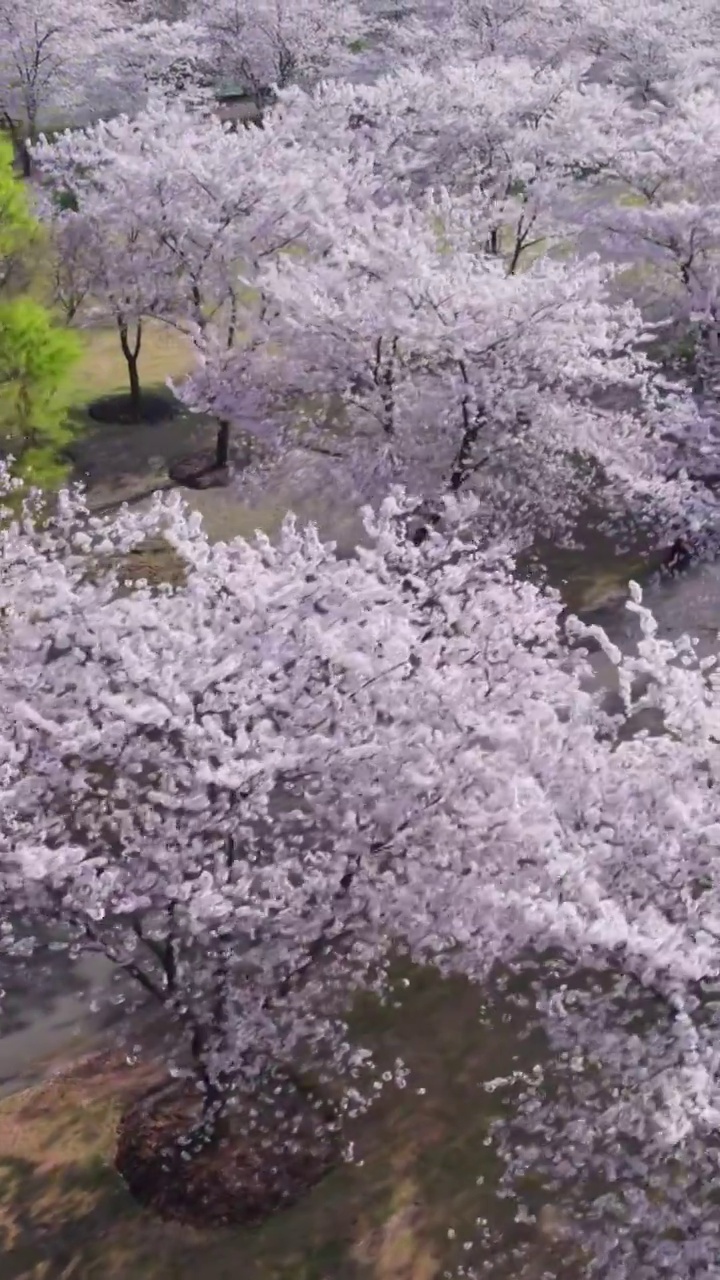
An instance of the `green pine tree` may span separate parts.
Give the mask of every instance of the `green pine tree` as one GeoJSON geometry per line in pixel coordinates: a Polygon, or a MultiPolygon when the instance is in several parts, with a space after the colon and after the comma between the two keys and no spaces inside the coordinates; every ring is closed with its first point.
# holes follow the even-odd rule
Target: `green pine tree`
{"type": "Polygon", "coordinates": [[[55,488],[66,478],[69,468],[62,455],[76,431],[68,416],[70,402],[68,376],[82,349],[77,335],[56,325],[51,311],[27,295],[17,295],[13,286],[18,262],[27,261],[41,240],[42,232],[31,210],[25,186],[13,171],[13,151],[9,141],[0,139],[0,455],[13,457],[15,473],[36,487],[55,488]]]}

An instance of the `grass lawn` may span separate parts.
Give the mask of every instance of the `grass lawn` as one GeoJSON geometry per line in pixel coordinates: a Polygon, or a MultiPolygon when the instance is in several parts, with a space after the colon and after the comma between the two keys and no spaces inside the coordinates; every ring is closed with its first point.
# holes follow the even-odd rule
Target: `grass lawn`
{"type": "MultiPolygon", "coordinates": [[[[135,499],[166,482],[167,463],[213,445],[217,426],[210,416],[182,411],[173,419],[153,425],[96,424],[87,414],[87,406],[93,399],[127,389],[126,368],[116,332],[110,329],[84,330],[85,351],[73,374],[72,397],[78,433],[71,450],[76,466],[76,476],[87,482],[91,504],[98,507],[135,499]]],[[[293,509],[301,520],[315,520],[324,536],[336,538],[342,546],[354,546],[361,526],[356,509],[330,498],[327,483],[314,485],[297,457],[289,457],[277,466],[262,500],[244,501],[241,486],[184,494],[189,504],[202,513],[211,539],[251,536],[257,527],[270,534],[275,533],[288,510],[293,509]]],[[[141,381],[146,391],[163,391],[167,377],[180,378],[193,367],[193,350],[189,341],[175,331],[158,323],[146,325],[140,360],[141,381]]]]}
{"type": "MultiPolygon", "coordinates": [[[[175,418],[154,425],[140,424],[136,426],[96,422],[87,414],[88,405],[100,397],[127,391],[127,370],[115,328],[80,330],[84,351],[72,374],[69,390],[71,417],[78,430],[69,452],[75,464],[74,476],[87,484],[92,505],[100,506],[135,498],[162,483],[169,461],[211,441],[214,436],[213,426],[207,418],[182,412],[175,418]]],[[[180,377],[191,369],[193,361],[191,343],[173,330],[158,323],[146,325],[140,360],[141,382],[146,391],[164,391],[167,377],[180,377]]]]}
{"type": "MultiPolygon", "coordinates": [[[[117,330],[113,328],[101,328],[81,331],[85,344],[85,351],[74,371],[73,385],[78,403],[85,403],[97,396],[127,389],[127,376],[125,362],[122,356],[117,330]]],[[[180,377],[189,371],[193,362],[192,344],[181,333],[157,322],[146,324],[140,358],[140,367],[143,381],[147,386],[164,383],[166,377],[180,377]]]]}
{"type": "MultiPolygon", "coordinates": [[[[91,504],[97,507],[135,499],[167,483],[166,467],[173,460],[213,445],[216,424],[207,415],[182,412],[174,419],[151,426],[98,424],[88,417],[86,407],[94,398],[126,389],[126,369],[115,330],[99,329],[84,332],[85,352],[74,373],[73,396],[79,433],[73,448],[77,476],[87,482],[91,504]]],[[[314,520],[324,537],[336,539],[342,550],[354,546],[362,529],[358,510],[336,498],[326,475],[317,479],[299,452],[278,465],[261,499],[244,500],[240,481],[231,488],[184,494],[189,504],[202,514],[211,539],[251,536],[257,528],[271,535],[276,532],[288,510],[294,510],[301,521],[314,520]]],[[[560,556],[553,551],[554,571],[552,576],[573,608],[593,608],[625,594],[626,581],[643,567],[638,557],[616,557],[609,542],[576,555],[560,556]]],[[[141,375],[145,390],[162,391],[167,377],[180,378],[193,366],[191,342],[175,331],[159,324],[147,324],[141,356],[141,375]]],[[[150,569],[163,560],[156,548],[149,559],[150,569]]]]}
{"type": "MultiPolygon", "coordinates": [[[[519,1240],[501,1203],[476,1182],[482,1174],[492,1184],[492,1159],[483,1143],[496,1095],[485,1093],[482,1083],[512,1069],[517,1042],[510,1029],[494,1018],[492,1030],[482,1024],[478,992],[422,974],[402,1009],[366,1009],[358,1020],[386,1062],[401,1054],[412,1070],[406,1090],[391,1086],[352,1132],[359,1163],[339,1167],[301,1201],[258,1228],[201,1232],[159,1221],[137,1208],[112,1167],[115,1123],[125,1101],[150,1084],[153,1070],[104,1055],[0,1104],[0,1280],[205,1280],[433,1280],[461,1262],[480,1264],[485,1256],[477,1244],[464,1251],[477,1217],[486,1216],[498,1227],[506,1245],[519,1240]]],[[[499,1252],[496,1280],[539,1280],[546,1266],[553,1276],[565,1275],[551,1240],[536,1227],[525,1227],[525,1261],[502,1264],[499,1252]]]]}
{"type": "Polygon", "coordinates": [[[541,558],[544,562],[549,583],[560,591],[564,603],[570,610],[589,615],[608,609],[621,608],[628,597],[628,583],[632,580],[643,583],[660,568],[661,552],[631,552],[623,554],[615,552],[610,542],[589,539],[590,546],[579,551],[555,548],[546,549],[541,558]]]}

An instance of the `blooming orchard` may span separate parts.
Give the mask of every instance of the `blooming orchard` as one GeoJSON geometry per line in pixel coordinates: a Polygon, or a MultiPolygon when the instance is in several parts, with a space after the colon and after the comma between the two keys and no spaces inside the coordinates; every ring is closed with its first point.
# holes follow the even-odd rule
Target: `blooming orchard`
{"type": "MultiPolygon", "coordinates": [[[[36,147],[42,201],[57,251],[57,296],[71,319],[103,309],[121,331],[151,316],[191,336],[199,362],[179,392],[188,405],[243,428],[261,453],[244,491],[286,456],[322,457],[333,492],[374,503],[366,513],[366,545],[347,561],[289,520],[278,539],[214,543],[176,497],[106,519],[90,516],[80,494],[62,493],[52,515],[32,503],[0,532],[0,606],[2,610],[0,879],[7,951],[27,946],[8,922],[21,917],[38,943],[51,927],[73,954],[100,950],[164,1011],[171,1064],[197,1079],[210,1131],[243,1090],[266,1092],[284,1069],[305,1066],[358,1107],[374,1068],[350,1034],[348,1014],[357,991],[386,992],[398,952],[525,1001],[551,1049],[546,1067],[519,1081],[495,1136],[519,1216],[532,1212],[526,1173],[538,1173],[569,1210],[582,1274],[610,1280],[709,1280],[717,1274],[718,1047],[718,666],[688,643],[662,644],[635,588],[636,647],[625,657],[596,629],[620,694],[611,712],[557,600],[519,577],[510,554],[542,534],[569,541],[587,503],[650,524],[662,542],[670,529],[718,528],[714,499],[679,470],[716,447],[717,263],[717,16],[707,0],[650,0],[631,13],[618,3],[419,3],[406,21],[367,20],[348,5],[146,3],[127,19],[131,107],[125,116],[36,147]],[[237,77],[266,104],[262,128],[228,130],[211,116],[207,89],[220,75],[237,77]],[[381,28],[401,66],[371,86],[315,82],[359,56],[357,41],[381,28]],[[182,571],[175,587],[123,582],[127,555],[162,536],[182,571]],[[703,395],[654,359],[663,333],[688,343],[703,395]],[[140,37],[165,25],[169,54],[142,62],[140,37]],[[184,78],[193,93],[175,102],[148,87],[184,78]]],[[[118,86],[119,27],[108,25],[99,84],[118,86]]],[[[47,101],[63,100],[70,35],[64,32],[47,101]]],[[[501,1264],[488,1239],[487,1272],[501,1264]]]]}
{"type": "Polygon", "coordinates": [[[269,258],[257,281],[277,306],[252,347],[220,360],[210,358],[182,392],[189,402],[237,419],[278,453],[298,445],[335,455],[337,480],[372,498],[398,479],[423,496],[470,486],[483,499],[477,515],[489,539],[502,535],[530,541],[538,530],[563,538],[599,476],[619,493],[618,510],[651,508],[654,518],[675,519],[687,492],[664,482],[659,436],[686,406],[681,392],[661,402],[640,345],[646,331],[641,313],[631,304],[615,304],[609,292],[610,269],[592,260],[537,258],[522,271],[509,271],[502,257],[486,248],[499,213],[478,211],[478,201],[441,192],[418,205],[384,204],[346,215],[333,246],[323,253],[269,258]],[[333,397],[342,396],[345,418],[339,429],[327,413],[333,397]]]}
{"type": "MultiPolygon", "coordinates": [[[[647,361],[648,316],[622,294],[607,261],[601,266],[586,255],[587,231],[609,257],[597,194],[639,150],[640,111],[613,85],[586,85],[588,58],[569,56],[555,68],[536,69],[528,59],[493,52],[478,71],[464,61],[449,66],[441,84],[428,71],[407,68],[373,86],[293,88],[267,114],[263,129],[224,130],[203,107],[155,100],[141,113],[35,149],[41,169],[56,196],[70,189],[80,206],[55,212],[61,299],[104,301],[118,326],[138,402],[137,339],[147,314],[190,331],[201,358],[196,372],[180,393],[190,407],[218,413],[217,463],[227,464],[233,422],[260,444],[256,481],[287,454],[304,450],[312,472],[317,454],[336,459],[333,483],[349,500],[381,499],[389,484],[400,482],[431,503],[438,492],[470,486],[481,496],[485,534],[531,543],[537,534],[572,538],[579,513],[600,484],[612,519],[654,521],[659,539],[707,521],[707,504],[681,477],[686,456],[670,443],[699,433],[699,415],[686,389],[668,386],[647,361]]],[[[617,217],[630,228],[632,212],[619,208],[617,217]]]]}
{"type": "Polygon", "coordinates": [[[354,48],[363,41],[368,25],[367,18],[357,6],[343,0],[267,0],[197,0],[189,7],[202,32],[203,55],[215,81],[245,88],[249,92],[259,96],[269,89],[282,88],[293,82],[312,82],[331,69],[341,71],[348,69],[354,61],[354,48]]]}
{"type": "MultiPolygon", "coordinates": [[[[156,21],[137,23],[129,6],[109,0],[66,0],[4,0],[0,6],[0,118],[18,147],[35,140],[41,128],[119,109],[118,105],[140,107],[149,88],[172,82],[182,65],[188,74],[193,66],[192,54],[199,34],[193,23],[156,21]]],[[[23,151],[24,167],[29,173],[29,152],[23,151]]]]}

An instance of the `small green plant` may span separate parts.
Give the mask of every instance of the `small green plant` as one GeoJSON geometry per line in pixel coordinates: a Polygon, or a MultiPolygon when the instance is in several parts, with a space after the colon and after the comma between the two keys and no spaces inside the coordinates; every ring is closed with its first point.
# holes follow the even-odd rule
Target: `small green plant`
{"type": "Polygon", "coordinates": [[[79,207],[77,196],[73,191],[66,189],[53,196],[53,201],[59,212],[67,212],[65,211],[78,212],[79,207]]]}
{"type": "Polygon", "coordinates": [[[74,435],[74,428],[68,419],[68,403],[62,392],[66,376],[80,354],[79,340],[73,332],[58,328],[45,308],[27,297],[0,303],[0,430],[4,438],[5,450],[14,456],[16,473],[42,488],[55,488],[67,474],[67,464],[61,456],[74,435]]]}
{"type": "Polygon", "coordinates": [[[68,416],[69,405],[67,376],[82,352],[77,335],[57,326],[50,311],[28,296],[12,296],[9,286],[12,264],[27,254],[42,236],[39,225],[32,215],[25,188],[13,171],[13,152],[10,142],[0,139],[0,438],[3,454],[13,456],[15,473],[40,488],[56,488],[66,476],[68,467],[63,455],[75,432],[68,416]]]}
{"type": "Polygon", "coordinates": [[[688,331],[678,338],[674,346],[674,355],[677,362],[687,366],[692,366],[697,356],[697,335],[692,331],[688,331]]]}

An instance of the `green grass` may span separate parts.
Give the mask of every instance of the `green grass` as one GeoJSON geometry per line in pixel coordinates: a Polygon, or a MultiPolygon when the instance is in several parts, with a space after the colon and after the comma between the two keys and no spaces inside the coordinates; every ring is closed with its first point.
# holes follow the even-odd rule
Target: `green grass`
{"type": "Polygon", "coordinates": [[[550,581],[561,593],[564,602],[571,611],[589,614],[624,604],[628,598],[628,583],[632,580],[643,582],[652,571],[658,567],[655,563],[659,556],[634,554],[616,555],[609,548],[605,554],[552,549],[545,558],[551,562],[550,581]]]}
{"type": "MultiPolygon", "coordinates": [[[[85,347],[84,354],[74,371],[73,379],[74,399],[82,406],[101,395],[127,389],[126,365],[122,355],[116,329],[108,327],[81,331],[85,347]]],[[[140,369],[143,383],[148,386],[165,382],[167,377],[181,377],[192,368],[193,355],[191,342],[178,332],[157,322],[145,324],[140,357],[140,369]]]]}
{"type": "Polygon", "coordinates": [[[628,191],[618,196],[617,205],[620,207],[639,207],[637,208],[647,207],[649,202],[645,196],[637,192],[628,191]]]}
{"type": "MultiPolygon", "coordinates": [[[[131,500],[164,480],[167,462],[213,442],[215,429],[210,418],[181,413],[179,417],[156,425],[139,424],[135,426],[96,422],[88,415],[88,406],[98,398],[127,391],[127,371],[116,330],[109,328],[81,331],[84,347],[83,355],[73,371],[69,395],[76,432],[70,453],[76,465],[75,476],[87,482],[91,504],[100,506],[125,499],[131,500]]],[[[141,381],[145,390],[170,394],[164,383],[168,376],[180,378],[192,368],[193,356],[189,341],[173,330],[159,324],[148,324],[145,330],[140,360],[141,381]]]]}
{"type": "MultiPolygon", "coordinates": [[[[167,483],[166,470],[168,462],[213,445],[217,425],[210,416],[182,411],[175,419],[154,425],[96,424],[87,414],[87,405],[96,398],[126,389],[126,367],[114,329],[84,330],[85,353],[74,372],[72,395],[78,432],[71,451],[76,463],[76,477],[86,479],[91,505],[101,507],[124,500],[134,501],[151,489],[167,483]]],[[[314,489],[297,471],[293,458],[282,461],[274,471],[266,492],[251,502],[244,500],[240,487],[185,494],[189,504],[202,513],[211,539],[250,536],[259,528],[271,535],[277,531],[288,510],[294,510],[300,519],[316,521],[325,537],[336,537],[344,545],[355,542],[361,526],[356,508],[328,501],[326,487],[314,489]]],[[[146,391],[164,391],[167,376],[179,379],[193,367],[192,343],[174,330],[160,324],[148,324],[145,331],[140,362],[141,380],[146,391]]]]}

